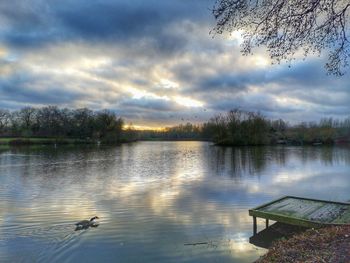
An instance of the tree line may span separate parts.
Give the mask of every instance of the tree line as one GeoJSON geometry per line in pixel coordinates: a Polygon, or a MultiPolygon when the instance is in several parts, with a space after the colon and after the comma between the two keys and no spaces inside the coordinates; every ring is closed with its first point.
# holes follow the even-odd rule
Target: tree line
{"type": "Polygon", "coordinates": [[[251,112],[234,109],[223,115],[218,115],[214,117],[208,122],[203,125],[202,132],[209,135],[215,143],[225,145],[260,145],[283,144],[301,145],[306,144],[332,144],[338,141],[350,142],[350,117],[341,121],[330,118],[326,118],[322,119],[318,122],[303,122],[292,125],[282,119],[274,120],[269,119],[257,112],[251,112]]]}
{"type": "Polygon", "coordinates": [[[86,108],[76,109],[59,108],[55,106],[41,107],[43,108],[25,107],[16,111],[11,111],[0,108],[0,137],[15,137],[30,138],[34,137],[51,138],[74,138],[89,141],[98,141],[112,143],[120,142],[124,140],[123,128],[124,120],[111,111],[107,110],[95,111],[86,108]]]}
{"type": "Polygon", "coordinates": [[[292,125],[282,119],[274,120],[269,119],[258,112],[246,111],[235,109],[223,114],[216,115],[206,122],[201,124],[194,124],[188,123],[166,128],[162,130],[151,130],[137,131],[131,127],[124,129],[124,120],[113,112],[108,110],[94,111],[86,108],[76,109],[59,108],[55,106],[47,106],[41,108],[25,107],[16,111],[11,111],[0,109],[0,137],[25,138],[34,138],[77,139],[83,142],[118,143],[140,140],[202,140],[211,141],[219,145],[263,145],[286,144],[298,145],[309,144],[332,144],[338,142],[350,142],[350,117],[343,120],[337,120],[330,118],[325,118],[317,122],[303,122],[292,125]]]}
{"type": "Polygon", "coordinates": [[[203,126],[194,124],[188,123],[170,127],[166,127],[165,129],[161,130],[148,130],[138,131],[138,139],[141,140],[175,140],[173,141],[180,140],[204,140],[203,134],[202,131],[202,127],[203,126]]]}
{"type": "Polygon", "coordinates": [[[239,146],[250,145],[264,145],[287,144],[295,145],[314,144],[333,144],[337,142],[350,142],[350,117],[341,121],[330,118],[326,118],[322,119],[318,122],[303,122],[293,125],[281,119],[273,120],[267,118],[258,112],[245,111],[237,109],[233,109],[225,114],[220,114],[213,117],[207,122],[197,125],[189,123],[167,128],[161,131],[143,131],[138,133],[138,138],[142,140],[203,140],[212,141],[218,145],[235,145],[239,146]]]}

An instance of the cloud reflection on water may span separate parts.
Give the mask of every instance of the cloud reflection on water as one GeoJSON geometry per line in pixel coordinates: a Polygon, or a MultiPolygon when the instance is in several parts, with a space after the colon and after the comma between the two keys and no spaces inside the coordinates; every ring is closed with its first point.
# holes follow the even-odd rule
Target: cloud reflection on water
{"type": "MultiPolygon", "coordinates": [[[[318,198],[325,198],[348,201],[350,154],[349,148],[306,147],[260,147],[222,148],[199,142],[143,142],[119,147],[96,147],[79,148],[59,147],[55,149],[48,147],[12,149],[0,155],[0,212],[1,236],[13,240],[25,232],[32,239],[45,241],[50,232],[35,230],[60,225],[68,225],[95,215],[101,217],[101,226],[95,231],[88,231],[77,240],[75,246],[53,256],[59,258],[64,254],[79,255],[86,252],[82,248],[95,240],[101,243],[99,257],[103,257],[102,253],[113,254],[112,245],[119,244],[114,253],[125,253],[125,260],[135,261],[134,252],[145,253],[145,261],[153,259],[156,255],[164,261],[171,261],[179,258],[202,262],[211,260],[213,255],[225,261],[249,262],[265,251],[256,248],[247,242],[251,232],[251,219],[248,215],[247,209],[285,194],[303,195],[318,198]],[[217,247],[202,247],[184,248],[183,243],[203,240],[218,243],[217,247]]],[[[0,249],[0,256],[13,258],[15,255],[0,249]]],[[[0,239],[5,244],[5,248],[12,243],[0,239]]],[[[34,245],[33,251],[40,250],[39,245],[34,245]]]]}

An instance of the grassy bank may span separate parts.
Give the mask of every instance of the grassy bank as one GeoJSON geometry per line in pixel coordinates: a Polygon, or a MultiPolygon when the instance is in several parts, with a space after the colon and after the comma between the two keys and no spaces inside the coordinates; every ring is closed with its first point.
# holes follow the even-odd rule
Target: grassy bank
{"type": "Polygon", "coordinates": [[[345,262],[350,262],[350,226],[335,226],[319,229],[311,229],[299,234],[297,234],[289,239],[285,240],[279,240],[271,247],[266,255],[255,262],[257,263],[278,263],[303,262],[307,263],[320,262],[334,263],[345,262]]]}
{"type": "Polygon", "coordinates": [[[10,138],[6,137],[8,138],[0,138],[0,145],[30,145],[47,144],[45,145],[54,144],[89,144],[96,143],[96,141],[91,140],[87,140],[68,138],[26,138],[22,137],[10,138]]]}

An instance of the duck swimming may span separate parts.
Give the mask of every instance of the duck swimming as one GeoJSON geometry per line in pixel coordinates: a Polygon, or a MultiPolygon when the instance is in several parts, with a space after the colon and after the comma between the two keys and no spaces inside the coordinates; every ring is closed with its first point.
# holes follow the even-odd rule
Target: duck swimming
{"type": "Polygon", "coordinates": [[[95,221],[95,219],[99,219],[99,217],[97,216],[92,217],[90,220],[84,220],[80,221],[75,224],[76,226],[76,230],[85,229],[89,228],[90,227],[97,227],[98,225],[95,221]]]}

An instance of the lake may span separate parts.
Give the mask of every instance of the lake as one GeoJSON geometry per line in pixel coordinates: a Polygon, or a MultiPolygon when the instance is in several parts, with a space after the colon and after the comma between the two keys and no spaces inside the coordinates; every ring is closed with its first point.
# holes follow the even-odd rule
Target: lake
{"type": "MultiPolygon", "coordinates": [[[[206,142],[139,142],[115,147],[98,146],[40,146],[0,149],[0,262],[252,262],[267,251],[249,243],[249,238],[252,234],[252,218],[248,216],[248,209],[284,195],[292,195],[341,201],[350,200],[350,147],[252,147],[230,148],[218,147],[206,142]],[[75,222],[95,216],[100,216],[98,227],[75,232],[75,222]],[[205,243],[194,246],[187,243],[205,243]]],[[[259,222],[259,229],[263,229],[264,221],[259,222]]]]}

